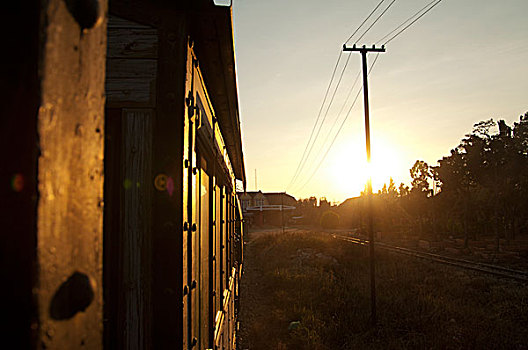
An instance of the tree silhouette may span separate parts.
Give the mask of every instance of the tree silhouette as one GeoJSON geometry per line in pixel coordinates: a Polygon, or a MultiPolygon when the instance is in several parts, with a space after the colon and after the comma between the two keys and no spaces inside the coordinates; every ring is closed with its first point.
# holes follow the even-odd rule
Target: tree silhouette
{"type": "MultiPolygon", "coordinates": [[[[424,160],[417,160],[410,169],[411,182],[410,187],[402,182],[397,189],[392,178],[375,196],[374,202],[378,228],[383,231],[397,231],[401,234],[410,234],[416,237],[452,238],[464,238],[464,245],[468,247],[468,241],[485,237],[495,237],[496,249],[500,249],[501,239],[513,240],[519,235],[528,235],[528,112],[511,125],[500,119],[496,122],[492,119],[481,121],[475,124],[472,129],[448,155],[439,160],[437,165],[429,166],[424,160]]],[[[362,200],[358,200],[348,205],[349,210],[357,210],[356,219],[347,221],[352,225],[361,225],[362,200]]]]}

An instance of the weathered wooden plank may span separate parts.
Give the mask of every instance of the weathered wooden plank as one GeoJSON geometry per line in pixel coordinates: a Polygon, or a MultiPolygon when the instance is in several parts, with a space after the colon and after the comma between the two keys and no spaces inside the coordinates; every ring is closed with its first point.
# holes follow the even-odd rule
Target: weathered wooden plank
{"type": "Polygon", "coordinates": [[[110,106],[114,106],[119,104],[128,103],[144,104],[147,106],[154,106],[155,102],[155,79],[150,80],[140,79],[107,79],[106,84],[106,88],[107,104],[110,106]]]}
{"type": "Polygon", "coordinates": [[[183,188],[183,134],[186,89],[186,49],[190,23],[184,13],[164,11],[159,28],[159,80],[157,86],[156,118],[154,127],[153,152],[153,174],[165,174],[172,179],[174,191],[156,191],[153,197],[153,221],[152,236],[153,242],[152,257],[153,261],[152,294],[152,348],[163,348],[182,347],[183,331],[182,315],[183,311],[182,265],[183,227],[183,212],[182,208],[183,188]]]}
{"type": "Polygon", "coordinates": [[[157,61],[154,59],[107,59],[107,79],[118,78],[154,78],[157,73],[157,61]]]}
{"type": "Polygon", "coordinates": [[[108,20],[108,24],[107,26],[109,31],[114,28],[127,28],[146,29],[151,29],[151,27],[132,21],[113,15],[109,15],[108,20]]]}
{"type": "Polygon", "coordinates": [[[123,215],[123,270],[125,286],[122,297],[125,301],[124,319],[126,323],[126,331],[124,349],[143,349],[148,348],[149,331],[148,308],[150,304],[149,300],[150,250],[151,206],[151,186],[150,182],[151,172],[152,146],[152,110],[146,109],[123,109],[123,161],[122,165],[124,170],[123,215]]]}
{"type": "Polygon", "coordinates": [[[38,282],[34,291],[38,300],[39,343],[37,349],[97,349],[102,348],[103,317],[102,254],[104,100],[105,55],[106,49],[106,18],[95,22],[91,28],[85,19],[96,19],[106,13],[106,1],[97,1],[99,11],[92,13],[87,10],[81,17],[61,0],[51,0],[43,4],[42,49],[40,96],[41,105],[38,114],[38,137],[39,141],[37,227],[38,282]]]}
{"type": "Polygon", "coordinates": [[[157,61],[149,59],[108,59],[107,64],[106,90],[107,102],[108,106],[127,105],[131,103],[135,105],[143,105],[149,107],[153,107],[155,103],[156,85],[157,61]]]}
{"type": "Polygon", "coordinates": [[[103,248],[104,256],[103,260],[104,306],[104,349],[123,349],[124,339],[124,322],[117,318],[122,315],[119,311],[123,303],[120,292],[123,288],[122,263],[122,228],[121,230],[122,215],[121,204],[122,200],[121,195],[123,186],[121,157],[122,147],[122,108],[111,109],[105,108],[104,179],[104,227],[103,248]]]}
{"type": "Polygon", "coordinates": [[[121,28],[108,28],[108,43],[107,58],[158,58],[158,43],[157,30],[153,29],[121,28]]]}

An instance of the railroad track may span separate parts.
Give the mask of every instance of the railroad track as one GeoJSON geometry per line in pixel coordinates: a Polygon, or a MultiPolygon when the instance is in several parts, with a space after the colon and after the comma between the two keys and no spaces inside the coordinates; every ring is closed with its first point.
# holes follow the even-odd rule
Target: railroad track
{"type": "MultiPolygon", "coordinates": [[[[528,272],[519,270],[512,269],[496,265],[478,262],[436,254],[424,252],[406,248],[390,245],[385,243],[377,242],[375,244],[377,248],[422,259],[457,267],[507,278],[523,282],[528,282],[528,272]]],[[[370,241],[359,238],[332,234],[334,238],[360,245],[368,246],[370,241]]]]}

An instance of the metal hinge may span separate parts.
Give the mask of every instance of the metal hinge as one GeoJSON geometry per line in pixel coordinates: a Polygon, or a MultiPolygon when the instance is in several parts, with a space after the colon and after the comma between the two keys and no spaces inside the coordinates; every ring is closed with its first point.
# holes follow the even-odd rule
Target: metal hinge
{"type": "Polygon", "coordinates": [[[188,96],[187,98],[186,96],[186,103],[187,107],[191,107],[192,106],[194,102],[194,98],[192,94],[192,91],[189,91],[188,96]]]}
{"type": "Polygon", "coordinates": [[[191,119],[194,115],[196,109],[197,109],[194,105],[194,98],[191,91],[190,90],[188,96],[186,99],[186,104],[188,108],[188,118],[191,119]]]}

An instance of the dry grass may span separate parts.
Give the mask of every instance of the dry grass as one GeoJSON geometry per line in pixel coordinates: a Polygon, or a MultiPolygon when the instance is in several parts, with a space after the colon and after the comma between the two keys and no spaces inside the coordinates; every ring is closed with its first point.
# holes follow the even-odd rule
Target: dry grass
{"type": "Polygon", "coordinates": [[[325,234],[309,232],[255,234],[246,247],[246,272],[242,283],[240,349],[489,349],[528,349],[528,288],[521,284],[497,279],[401,256],[378,252],[378,326],[373,329],[369,324],[370,301],[367,252],[365,248],[338,241],[325,234]]]}

